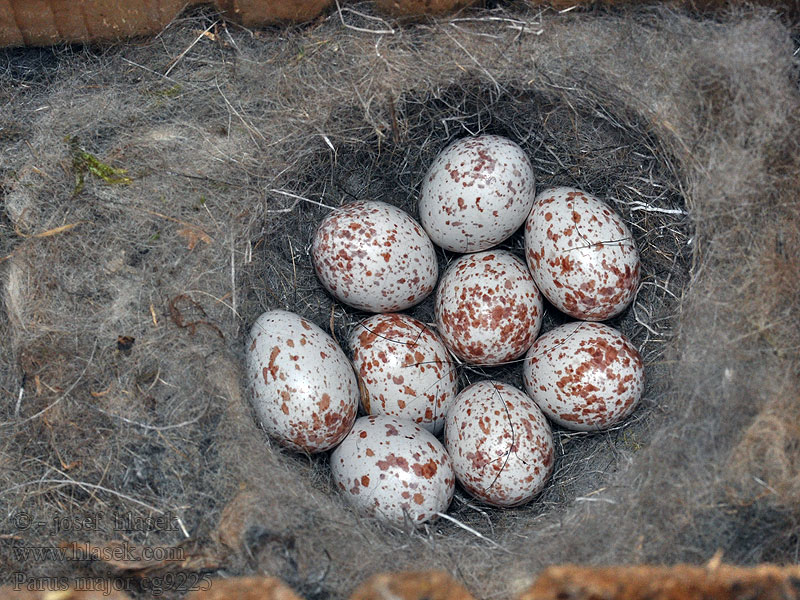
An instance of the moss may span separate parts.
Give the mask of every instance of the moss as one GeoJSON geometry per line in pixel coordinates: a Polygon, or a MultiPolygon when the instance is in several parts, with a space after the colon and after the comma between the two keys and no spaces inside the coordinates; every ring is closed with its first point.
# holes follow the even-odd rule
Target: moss
{"type": "Polygon", "coordinates": [[[65,140],[69,145],[72,158],[72,169],[75,176],[75,186],[72,195],[77,195],[84,189],[86,173],[90,174],[110,185],[128,185],[132,183],[132,178],[128,176],[125,169],[114,167],[102,161],[94,155],[85,150],[80,144],[78,138],[74,136],[68,136],[65,140]]]}

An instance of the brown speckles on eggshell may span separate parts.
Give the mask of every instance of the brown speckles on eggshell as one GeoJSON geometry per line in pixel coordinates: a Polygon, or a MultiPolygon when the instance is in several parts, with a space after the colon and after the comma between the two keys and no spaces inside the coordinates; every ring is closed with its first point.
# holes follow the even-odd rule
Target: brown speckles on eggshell
{"type": "MultiPolygon", "coordinates": [[[[387,470],[391,467],[398,467],[407,472],[409,468],[408,460],[403,457],[397,457],[394,453],[390,453],[385,460],[376,461],[376,465],[382,470],[387,470]]],[[[387,436],[391,436],[392,434],[387,433],[387,436]]],[[[397,433],[393,434],[397,435],[397,433]]]]}
{"type": "Polygon", "coordinates": [[[426,479],[430,479],[435,476],[438,470],[436,463],[432,458],[425,463],[416,463],[412,464],[412,469],[415,474],[426,479]]]}
{"type": "Polygon", "coordinates": [[[331,399],[329,394],[327,393],[323,393],[321,399],[319,403],[319,407],[321,411],[323,411],[327,410],[330,405],[330,401],[331,399]]]}

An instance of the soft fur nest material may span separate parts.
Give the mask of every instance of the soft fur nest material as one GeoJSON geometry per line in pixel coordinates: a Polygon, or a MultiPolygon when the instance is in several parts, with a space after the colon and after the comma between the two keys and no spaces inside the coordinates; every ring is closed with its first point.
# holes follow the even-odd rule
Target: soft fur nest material
{"type": "MultiPolygon", "coordinates": [[[[368,575],[381,570],[438,567],[456,574],[477,597],[505,597],[520,590],[540,567],[568,560],[600,564],[707,560],[719,549],[730,562],[796,561],[800,513],[800,306],[800,217],[800,98],[792,32],[769,12],[748,12],[706,21],[652,9],[621,15],[487,11],[400,27],[367,12],[337,12],[314,27],[253,32],[213,23],[214,16],[200,12],[177,21],[155,39],[98,49],[5,50],[0,91],[2,311],[0,461],[1,545],[9,569],[30,575],[131,574],[130,563],[28,559],[16,549],[69,542],[183,548],[195,568],[215,566],[217,575],[261,572],[280,576],[305,596],[343,597],[368,575]],[[642,407],[628,424],[604,434],[560,434],[557,474],[540,499],[522,510],[487,510],[460,494],[450,515],[482,536],[444,519],[419,532],[390,530],[352,513],[331,487],[324,459],[291,456],[269,442],[250,416],[242,369],[244,333],[259,313],[274,306],[300,312],[342,337],[360,315],[335,304],[319,287],[309,264],[308,245],[314,226],[330,207],[355,198],[383,199],[412,211],[425,164],[451,139],[482,131],[508,134],[530,151],[541,185],[573,184],[607,198],[631,221],[646,262],[645,281],[634,308],[616,322],[643,349],[650,383],[642,407]],[[114,516],[152,517],[169,514],[171,526],[115,528],[114,516]],[[93,515],[98,525],[78,531],[68,523],[93,515]],[[19,527],[22,512],[48,526],[19,527]],[[129,184],[103,167],[126,168],[129,184]]],[[[499,375],[516,382],[520,374],[510,367],[499,375]]],[[[430,318],[429,303],[414,313],[430,318]]]]}

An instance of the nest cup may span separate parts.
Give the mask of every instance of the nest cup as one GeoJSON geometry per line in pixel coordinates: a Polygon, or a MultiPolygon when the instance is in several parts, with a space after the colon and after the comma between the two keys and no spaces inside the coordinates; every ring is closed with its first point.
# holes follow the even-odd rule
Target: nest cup
{"type": "MultiPolygon", "coordinates": [[[[547,519],[549,514],[600,488],[619,462],[627,462],[646,441],[652,428],[658,428],[658,403],[664,375],[660,362],[674,331],[678,300],[689,278],[692,230],[672,156],[641,117],[631,112],[617,113],[596,97],[545,85],[536,86],[466,76],[434,93],[411,90],[388,96],[378,106],[385,124],[382,130],[364,131],[364,138],[314,152],[287,176],[295,193],[306,200],[274,195],[271,200],[294,207],[289,213],[272,217],[253,241],[253,263],[248,272],[247,318],[252,321],[266,306],[296,311],[331,331],[347,350],[347,335],[358,322],[371,316],[338,302],[326,293],[314,276],[308,252],[316,225],[334,208],[353,201],[378,200],[400,207],[418,219],[417,200],[424,175],[437,154],[452,141],[468,136],[491,134],[505,136],[521,146],[533,164],[537,192],[555,186],[577,187],[607,201],[629,224],[641,254],[642,284],[633,305],[607,323],[622,331],[639,348],[647,368],[647,386],[643,400],[633,416],[605,432],[585,434],[554,427],[557,456],[554,474],[543,492],[528,505],[508,512],[484,506],[459,489],[448,513],[463,525],[478,529],[528,519],[547,519]]],[[[521,359],[496,367],[457,366],[462,385],[485,379],[498,379],[523,389],[521,359]]],[[[433,324],[433,295],[404,313],[433,324]]],[[[524,238],[522,229],[496,247],[511,251],[524,260],[524,238]]],[[[571,319],[546,302],[543,332],[571,319]]],[[[344,124],[362,119],[360,107],[341,106],[333,118],[344,124]]],[[[446,536],[458,531],[458,525],[441,520],[427,529],[446,536]]],[[[440,274],[460,255],[437,248],[440,274]]],[[[325,458],[314,458],[318,468],[325,472],[325,458]]]]}
{"type": "MultiPolygon", "coordinates": [[[[462,13],[449,19],[398,25],[359,3],[334,11],[311,26],[251,31],[224,24],[213,11],[186,13],[155,38],[107,47],[3,51],[0,75],[0,185],[3,300],[0,357],[0,486],[1,558],[26,577],[112,577],[145,598],[141,576],[179,569],[224,576],[259,573],[276,574],[308,598],[344,598],[370,574],[385,570],[439,568],[457,575],[478,598],[511,597],[545,564],[706,561],[720,548],[731,562],[795,561],[800,507],[798,410],[798,218],[800,135],[796,41],[772,12],[751,10],[709,21],[651,8],[622,14],[543,14],[520,7],[462,13]],[[310,265],[309,246],[315,227],[331,209],[353,200],[383,200],[415,214],[421,179],[436,154],[454,139],[485,133],[504,135],[522,146],[532,161],[538,191],[557,184],[578,187],[608,201],[629,223],[642,257],[642,284],[633,305],[612,322],[642,351],[648,388],[632,417],[608,431],[588,434],[555,430],[557,461],[550,484],[532,503],[512,510],[490,509],[459,492],[447,516],[421,529],[389,527],[355,514],[334,489],[325,457],[294,454],[281,449],[257,427],[247,396],[244,362],[246,332],[261,312],[274,308],[293,310],[332,332],[340,342],[365,315],[337,303],[321,288],[310,265]],[[108,562],[89,551],[122,543],[180,549],[181,562],[108,562]],[[117,527],[113,516],[144,518],[169,514],[168,527],[117,527]],[[74,561],[17,551],[61,544],[76,551],[74,561]],[[60,527],[19,527],[22,513],[32,519],[60,527]],[[91,529],[65,526],[96,516],[91,529]]],[[[463,384],[491,377],[522,387],[519,363],[488,369],[460,367],[463,384]]],[[[432,297],[408,312],[424,321],[433,322],[432,297]]],[[[523,239],[519,233],[500,246],[522,256],[523,239]]],[[[547,306],[544,332],[565,319],[547,306]]],[[[441,270],[456,257],[439,251],[441,270]]]]}

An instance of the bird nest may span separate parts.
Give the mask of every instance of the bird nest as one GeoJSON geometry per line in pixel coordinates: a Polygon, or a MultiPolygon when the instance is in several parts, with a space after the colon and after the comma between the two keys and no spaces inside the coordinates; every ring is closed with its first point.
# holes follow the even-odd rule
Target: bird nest
{"type": "MultiPolygon", "coordinates": [[[[0,122],[3,280],[0,467],[4,560],[27,580],[52,576],[117,578],[132,592],[146,594],[147,578],[168,572],[227,575],[263,572],[279,576],[307,597],[344,597],[369,574],[387,569],[436,567],[455,573],[477,597],[508,596],[543,566],[569,560],[595,563],[702,562],[721,548],[734,563],[794,560],[797,533],[799,328],[797,257],[800,137],[798,79],[791,33],[771,12],[747,12],[710,21],[649,8],[620,15],[543,13],[509,9],[477,10],[444,20],[398,25],[359,8],[331,14],[310,27],[249,31],[221,22],[212,12],[192,12],[175,21],[155,39],[98,48],[3,50],[0,122]],[[363,314],[337,303],[321,287],[310,264],[309,247],[314,228],[331,209],[353,200],[383,200],[414,214],[422,176],[436,154],[455,138],[484,133],[502,134],[522,145],[532,162],[538,187],[575,186],[607,200],[629,223],[642,256],[642,283],[633,306],[612,321],[641,351],[648,375],[644,399],[632,418],[604,433],[555,432],[558,461],[543,494],[521,509],[491,509],[458,492],[447,517],[418,530],[392,528],[354,514],[332,487],[325,457],[299,456],[280,449],[257,427],[246,400],[243,341],[257,315],[273,307],[299,312],[342,340],[363,314]],[[127,547],[123,560],[108,549],[127,547]]],[[[490,369],[460,368],[463,383],[491,376],[521,386],[518,363],[490,369]]],[[[430,299],[410,312],[432,322],[430,299]]],[[[523,241],[517,234],[502,245],[520,255],[523,241]]],[[[563,321],[550,309],[544,330],[563,321]]],[[[440,252],[442,269],[455,256],[440,252]]]]}

